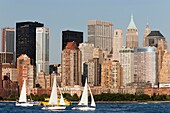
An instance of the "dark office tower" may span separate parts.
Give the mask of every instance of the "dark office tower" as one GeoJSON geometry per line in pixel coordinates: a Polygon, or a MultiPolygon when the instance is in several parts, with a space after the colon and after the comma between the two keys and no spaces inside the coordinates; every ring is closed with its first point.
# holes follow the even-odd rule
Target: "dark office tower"
{"type": "Polygon", "coordinates": [[[44,24],[36,22],[18,22],[20,23],[16,23],[16,60],[21,54],[25,54],[30,57],[31,63],[31,64],[35,66],[36,65],[35,61],[36,63],[36,27],[43,27],[44,25],[44,24]]]}
{"type": "Polygon", "coordinates": [[[80,42],[81,44],[83,41],[83,32],[80,32],[67,30],[66,31],[62,31],[62,51],[64,49],[68,42],[74,42],[72,41],[76,42],[76,44],[78,47],[80,42]]]}

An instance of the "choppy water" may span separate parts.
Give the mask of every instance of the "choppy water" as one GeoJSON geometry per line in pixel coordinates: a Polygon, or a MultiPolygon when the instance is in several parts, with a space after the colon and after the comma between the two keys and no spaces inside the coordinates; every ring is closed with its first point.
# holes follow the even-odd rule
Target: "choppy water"
{"type": "Polygon", "coordinates": [[[97,104],[96,110],[92,112],[93,111],[79,111],[71,110],[72,107],[77,105],[78,104],[74,104],[71,106],[67,107],[67,109],[63,111],[51,111],[41,110],[42,106],[24,107],[17,107],[16,108],[15,103],[11,102],[0,102],[0,113],[57,113],[55,112],[62,113],[96,113],[170,113],[170,103],[103,103],[97,104]]]}

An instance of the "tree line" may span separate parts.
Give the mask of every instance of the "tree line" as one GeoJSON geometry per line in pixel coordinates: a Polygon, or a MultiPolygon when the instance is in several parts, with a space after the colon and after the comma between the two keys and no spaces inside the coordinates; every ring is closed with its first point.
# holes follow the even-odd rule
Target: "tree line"
{"type": "MultiPolygon", "coordinates": [[[[105,93],[101,93],[103,94],[94,95],[94,100],[97,101],[170,101],[170,95],[158,95],[154,94],[151,96],[144,94],[137,95],[131,94],[117,94],[105,93]]],[[[46,94],[40,95],[35,95],[31,94],[31,95],[27,97],[27,98],[31,99],[35,101],[43,101],[46,99],[44,98],[48,98],[51,96],[46,94]]],[[[77,94],[72,95],[74,96],[69,95],[71,94],[65,93],[64,92],[63,97],[69,101],[79,101],[80,99],[77,95],[77,94]]],[[[0,97],[0,100],[4,100],[15,101],[17,98],[18,100],[18,95],[11,95],[10,97],[6,98],[0,97]]],[[[89,101],[91,99],[90,95],[89,97],[89,101]]]]}

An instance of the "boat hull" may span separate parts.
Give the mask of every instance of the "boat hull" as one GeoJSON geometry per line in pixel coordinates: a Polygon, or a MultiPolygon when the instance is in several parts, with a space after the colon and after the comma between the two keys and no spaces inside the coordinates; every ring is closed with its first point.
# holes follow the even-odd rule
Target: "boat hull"
{"type": "Polygon", "coordinates": [[[21,106],[25,107],[29,106],[33,106],[33,104],[31,103],[26,103],[28,102],[24,103],[16,103],[16,106],[21,106]]]}
{"type": "Polygon", "coordinates": [[[92,111],[96,109],[93,107],[73,107],[72,110],[79,110],[88,111],[92,111]]]}
{"type": "Polygon", "coordinates": [[[41,109],[45,110],[65,110],[66,108],[66,106],[46,106],[41,109]]]}

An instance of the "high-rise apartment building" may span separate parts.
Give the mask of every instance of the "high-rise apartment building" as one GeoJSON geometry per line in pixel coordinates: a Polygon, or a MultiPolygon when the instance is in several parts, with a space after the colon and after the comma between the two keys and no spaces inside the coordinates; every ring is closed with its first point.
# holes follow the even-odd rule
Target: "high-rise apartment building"
{"type": "Polygon", "coordinates": [[[158,81],[157,76],[158,78],[157,73],[157,57],[156,48],[154,47],[144,47],[142,48],[135,48],[134,51],[134,62],[135,72],[134,70],[135,77],[134,75],[135,82],[142,83],[151,83],[153,87],[156,83],[157,84],[158,81]]]}
{"type": "Polygon", "coordinates": [[[35,66],[36,64],[36,27],[43,27],[44,25],[40,23],[36,22],[19,22],[17,23],[16,24],[16,60],[21,54],[25,54],[29,56],[30,58],[31,64],[35,66]]]}
{"type": "Polygon", "coordinates": [[[165,52],[163,56],[163,58],[162,67],[160,71],[159,82],[159,87],[170,87],[170,62],[169,64],[170,60],[170,50],[165,50],[165,52]]]}
{"type": "Polygon", "coordinates": [[[82,75],[83,73],[83,64],[86,62],[88,62],[88,60],[93,59],[93,54],[94,44],[85,42],[84,43],[80,43],[80,44],[78,48],[80,49],[82,57],[82,75]]]}
{"type": "Polygon", "coordinates": [[[78,48],[75,42],[68,42],[65,48],[62,52],[62,81],[61,85],[63,86],[67,86],[82,85],[82,75],[81,70],[82,72],[81,65],[82,67],[81,60],[81,52],[78,48]]]}
{"type": "Polygon", "coordinates": [[[121,66],[119,62],[115,60],[113,61],[107,61],[102,64],[102,71],[101,86],[104,88],[120,88],[122,84],[121,70],[121,66]]]}
{"type": "Polygon", "coordinates": [[[36,76],[39,72],[43,72],[42,71],[47,75],[49,74],[49,29],[44,27],[37,27],[36,30],[36,76]]]}
{"type": "Polygon", "coordinates": [[[14,28],[2,28],[2,46],[1,50],[2,48],[2,52],[10,52],[14,53],[14,28]]]}
{"type": "Polygon", "coordinates": [[[17,62],[18,76],[18,81],[20,92],[23,84],[23,80],[26,80],[26,84],[27,94],[31,91],[29,90],[34,87],[34,66],[30,64],[30,58],[25,54],[23,54],[17,58],[17,62]]]}
{"type": "Polygon", "coordinates": [[[62,50],[65,49],[66,46],[68,42],[75,42],[77,45],[78,47],[80,43],[83,43],[83,32],[74,31],[66,30],[67,31],[62,31],[62,50]]]}
{"type": "Polygon", "coordinates": [[[107,22],[99,20],[89,20],[88,23],[88,41],[89,43],[93,43],[95,47],[97,47],[103,50],[111,51],[112,47],[113,39],[113,23],[109,22],[107,22]]]}
{"type": "Polygon", "coordinates": [[[124,44],[123,33],[121,29],[115,29],[114,32],[113,45],[113,59],[115,60],[119,60],[119,50],[124,47],[124,44]]]}
{"type": "Polygon", "coordinates": [[[126,35],[126,47],[129,48],[137,48],[138,46],[138,30],[134,22],[133,17],[132,15],[131,18],[128,28],[127,26],[126,35]]]}
{"type": "Polygon", "coordinates": [[[122,66],[122,78],[123,86],[126,86],[128,82],[129,83],[134,82],[134,49],[126,48],[122,48],[119,52],[120,59],[120,63],[122,66]]]}
{"type": "Polygon", "coordinates": [[[149,24],[147,23],[144,34],[143,41],[143,47],[146,47],[146,39],[150,32],[151,32],[150,29],[149,24]]]}

